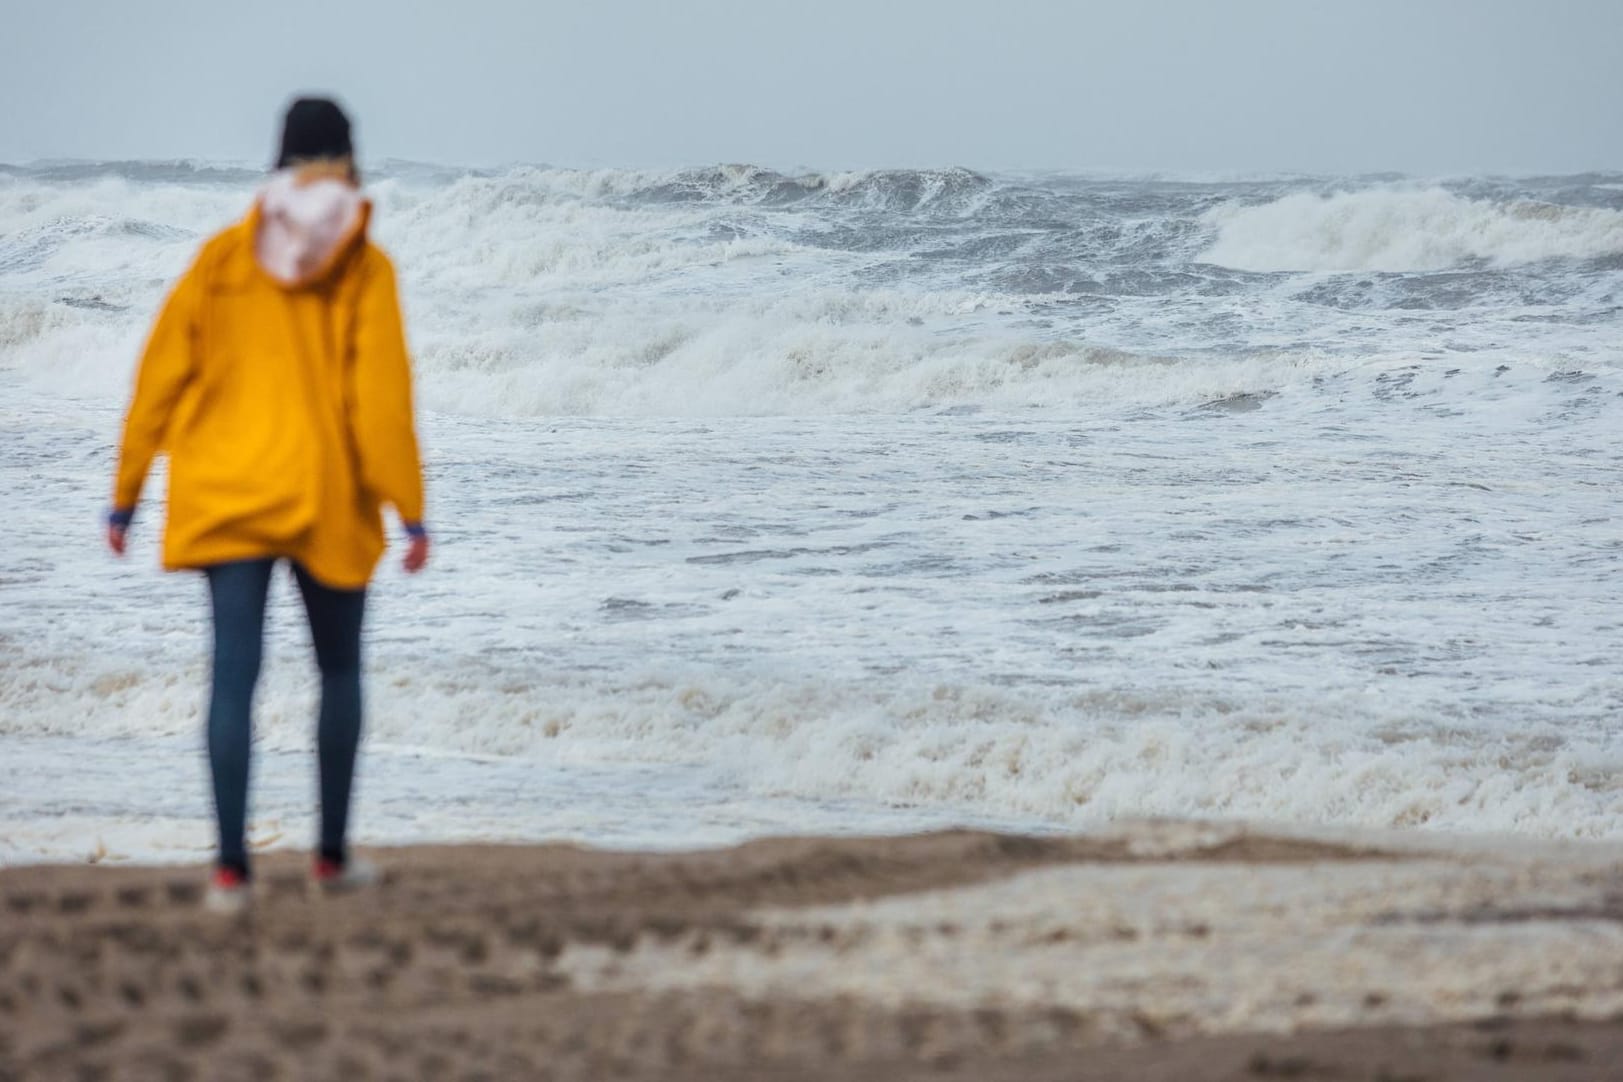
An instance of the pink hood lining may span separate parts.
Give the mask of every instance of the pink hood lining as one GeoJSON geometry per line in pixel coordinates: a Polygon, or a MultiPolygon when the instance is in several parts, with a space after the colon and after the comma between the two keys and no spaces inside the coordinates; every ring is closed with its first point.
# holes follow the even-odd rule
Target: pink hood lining
{"type": "Polygon", "coordinates": [[[365,227],[369,204],[353,185],[331,177],[303,178],[295,168],[276,172],[260,193],[254,244],[256,262],[272,278],[285,287],[305,286],[318,279],[357,233],[365,227]]]}

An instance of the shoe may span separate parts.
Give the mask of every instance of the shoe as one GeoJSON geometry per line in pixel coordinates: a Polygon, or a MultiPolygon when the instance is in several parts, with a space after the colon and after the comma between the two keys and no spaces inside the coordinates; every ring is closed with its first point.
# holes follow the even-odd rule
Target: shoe
{"type": "Polygon", "coordinates": [[[337,893],[369,887],[381,882],[381,873],[377,866],[364,858],[352,857],[340,862],[318,857],[313,864],[311,876],[312,885],[324,892],[337,893]]]}
{"type": "Polygon", "coordinates": [[[247,908],[251,898],[249,882],[246,876],[236,868],[217,867],[204,894],[203,907],[209,912],[222,915],[231,915],[241,913],[247,908]]]}

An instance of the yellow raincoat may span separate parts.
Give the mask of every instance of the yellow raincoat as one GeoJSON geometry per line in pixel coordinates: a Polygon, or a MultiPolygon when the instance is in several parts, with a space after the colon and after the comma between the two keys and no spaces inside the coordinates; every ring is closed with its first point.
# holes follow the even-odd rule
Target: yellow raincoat
{"type": "Polygon", "coordinates": [[[155,453],[167,452],[170,472],[163,564],[171,570],[253,558],[286,557],[301,563],[319,582],[343,590],[365,586],[385,548],[381,506],[391,503],[404,523],[422,522],[423,488],[413,413],[411,375],[392,263],[365,235],[371,207],[363,203],[352,226],[323,262],[289,283],[272,276],[255,259],[263,206],[210,240],[168,298],[144,351],[123,435],[113,506],[133,510],[155,453]]]}

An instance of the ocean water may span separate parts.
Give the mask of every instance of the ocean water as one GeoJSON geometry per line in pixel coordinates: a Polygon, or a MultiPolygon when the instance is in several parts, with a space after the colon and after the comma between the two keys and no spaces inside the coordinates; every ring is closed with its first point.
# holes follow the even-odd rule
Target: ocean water
{"type": "MultiPolygon", "coordinates": [[[[963,170],[790,174],[739,166],[664,172],[449,169],[392,163],[372,174],[376,236],[397,259],[416,359],[436,562],[416,580],[386,564],[371,603],[368,741],[356,821],[361,841],[553,837],[634,846],[714,844],[760,833],[913,829],[956,822],[1053,831],[1124,817],[1179,816],[1606,838],[1623,836],[1623,519],[1623,174],[1533,178],[989,176],[963,170]]],[[[199,857],[209,842],[200,731],[206,626],[200,581],[156,572],[159,476],[123,563],[101,549],[100,528],[121,411],[147,321],[204,236],[242,213],[261,177],[251,170],[189,163],[67,163],[0,169],[0,825],[0,859],[199,857]]],[[[309,833],[311,685],[302,617],[288,583],[277,583],[259,711],[255,838],[301,845],[309,833]]]]}

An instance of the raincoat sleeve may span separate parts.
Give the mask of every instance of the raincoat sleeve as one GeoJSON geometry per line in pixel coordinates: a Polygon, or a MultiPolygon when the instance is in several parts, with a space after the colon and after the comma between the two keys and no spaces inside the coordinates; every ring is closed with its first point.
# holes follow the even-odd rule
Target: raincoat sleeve
{"type": "Polygon", "coordinates": [[[400,309],[394,268],[386,256],[374,249],[359,301],[350,372],[350,423],[364,487],[376,498],[394,506],[402,522],[412,527],[423,522],[424,500],[419,448],[415,429],[411,369],[400,309]]]}
{"type": "Polygon", "coordinates": [[[114,509],[131,512],[137,504],[153,459],[162,446],[176,402],[196,370],[198,296],[201,292],[195,265],[175,286],[166,301],[151,332],[139,365],[132,399],[125,419],[113,498],[114,509]]]}

